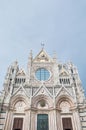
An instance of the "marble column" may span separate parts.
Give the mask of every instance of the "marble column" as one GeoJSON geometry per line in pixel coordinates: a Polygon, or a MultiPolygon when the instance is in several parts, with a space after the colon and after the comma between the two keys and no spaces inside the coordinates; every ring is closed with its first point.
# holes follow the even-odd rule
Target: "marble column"
{"type": "Polygon", "coordinates": [[[81,127],[80,123],[80,119],[79,114],[77,110],[74,110],[73,113],[73,129],[76,130],[82,130],[81,127]]]}
{"type": "Polygon", "coordinates": [[[31,130],[30,127],[30,110],[25,112],[24,125],[23,130],[31,130]]]}
{"type": "Polygon", "coordinates": [[[5,125],[4,130],[11,130],[12,129],[13,121],[13,112],[11,111],[9,111],[7,115],[6,121],[5,125]]]}
{"type": "Polygon", "coordinates": [[[61,115],[59,111],[57,109],[57,113],[56,111],[57,115],[56,114],[57,121],[57,130],[63,130],[61,122],[61,115]]]}
{"type": "Polygon", "coordinates": [[[30,130],[37,130],[37,128],[35,127],[37,127],[36,123],[37,125],[36,120],[37,122],[36,117],[36,113],[33,111],[31,111],[31,113],[30,117],[31,117],[30,121],[31,125],[29,129],[30,130]]]}
{"type": "Polygon", "coordinates": [[[49,112],[49,130],[57,130],[56,115],[56,111],[54,110],[53,110],[49,112]]]}

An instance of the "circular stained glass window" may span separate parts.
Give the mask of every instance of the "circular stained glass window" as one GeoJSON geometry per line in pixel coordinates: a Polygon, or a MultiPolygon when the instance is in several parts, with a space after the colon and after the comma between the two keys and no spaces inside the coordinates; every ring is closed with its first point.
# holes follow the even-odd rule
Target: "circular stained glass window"
{"type": "Polygon", "coordinates": [[[50,75],[49,71],[44,68],[39,68],[36,72],[36,78],[41,81],[44,81],[49,79],[50,75]]]}

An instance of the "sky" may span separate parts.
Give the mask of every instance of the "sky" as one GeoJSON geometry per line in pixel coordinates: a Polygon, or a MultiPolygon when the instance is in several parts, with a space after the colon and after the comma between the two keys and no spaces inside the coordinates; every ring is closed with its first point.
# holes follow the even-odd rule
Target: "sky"
{"type": "Polygon", "coordinates": [[[8,66],[14,62],[16,60],[17,60],[20,67],[21,68],[27,69],[28,59],[28,55],[29,57],[30,50],[33,50],[33,55],[35,56],[38,54],[41,49],[41,43],[44,43],[45,45],[44,47],[48,54],[52,57],[53,53],[56,52],[58,60],[64,62],[72,61],[77,67],[79,72],[80,78],[82,82],[83,87],[86,92],[86,0],[33,0],[1,0],[0,3],[0,90],[4,89],[3,88],[4,79],[7,71],[8,66]]]}

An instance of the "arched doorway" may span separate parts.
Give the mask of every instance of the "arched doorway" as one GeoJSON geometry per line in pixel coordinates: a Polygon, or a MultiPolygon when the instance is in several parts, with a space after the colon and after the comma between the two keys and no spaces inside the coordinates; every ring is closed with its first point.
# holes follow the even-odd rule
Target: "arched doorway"
{"type": "Polygon", "coordinates": [[[71,98],[71,97],[66,96],[68,95],[62,95],[62,96],[58,98],[57,103],[57,109],[58,107],[57,112],[58,110],[57,114],[57,118],[58,122],[57,123],[59,127],[59,123],[58,123],[60,120],[60,126],[62,130],[74,130],[74,115],[73,112],[75,111],[71,109],[74,108],[74,104],[72,99],[71,98]],[[59,120],[58,118],[59,115],[59,120]]]}

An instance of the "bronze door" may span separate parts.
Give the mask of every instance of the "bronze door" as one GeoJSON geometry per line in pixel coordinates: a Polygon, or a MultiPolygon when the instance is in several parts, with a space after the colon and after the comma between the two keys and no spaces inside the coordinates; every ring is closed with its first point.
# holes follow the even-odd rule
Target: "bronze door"
{"type": "Polygon", "coordinates": [[[63,130],[73,130],[72,125],[72,123],[71,118],[62,118],[63,130]]]}
{"type": "Polygon", "coordinates": [[[48,125],[48,115],[46,114],[38,114],[37,117],[37,130],[49,130],[48,125]]]}
{"type": "Polygon", "coordinates": [[[13,129],[14,130],[22,130],[23,122],[23,118],[14,118],[13,129]]]}

